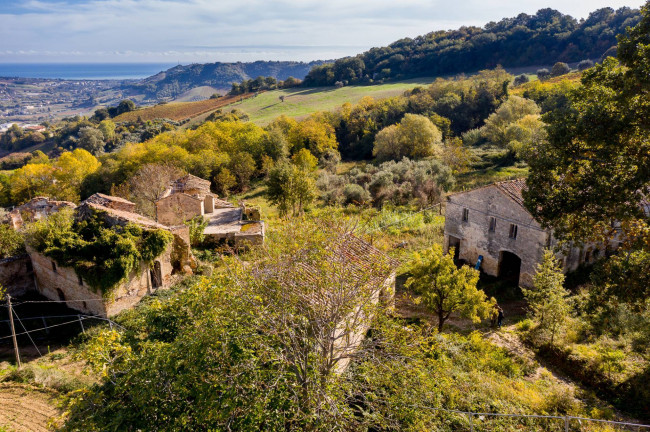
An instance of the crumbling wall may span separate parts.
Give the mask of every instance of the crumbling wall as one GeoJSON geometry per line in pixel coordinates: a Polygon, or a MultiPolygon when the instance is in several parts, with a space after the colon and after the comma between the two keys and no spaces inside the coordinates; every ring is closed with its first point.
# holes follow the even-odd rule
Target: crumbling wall
{"type": "Polygon", "coordinates": [[[12,296],[20,296],[25,294],[29,291],[34,291],[36,288],[31,260],[28,253],[20,256],[7,258],[0,260],[0,285],[6,289],[8,294],[12,296]]]}
{"type": "Polygon", "coordinates": [[[89,286],[79,276],[73,268],[59,266],[55,261],[33,250],[28,251],[32,262],[35,278],[37,291],[51,300],[65,300],[67,306],[83,313],[102,316],[111,316],[115,315],[123,310],[131,308],[141,300],[144,296],[157,290],[167,288],[171,285],[173,268],[171,262],[172,244],[156,260],[159,264],[162,285],[158,288],[154,288],[152,282],[152,267],[146,263],[141,263],[140,267],[131,272],[124,281],[112,289],[107,296],[102,296],[102,293],[89,286]]]}

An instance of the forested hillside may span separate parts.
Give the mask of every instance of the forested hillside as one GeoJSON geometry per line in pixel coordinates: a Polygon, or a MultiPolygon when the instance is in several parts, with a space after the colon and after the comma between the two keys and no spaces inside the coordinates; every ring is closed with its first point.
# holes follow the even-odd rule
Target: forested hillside
{"type": "Polygon", "coordinates": [[[404,38],[384,47],[374,48],[357,56],[340,59],[335,62],[314,67],[304,79],[304,86],[320,86],[333,85],[337,82],[357,83],[390,78],[402,78],[418,76],[433,76],[473,72],[499,65],[508,68],[553,64],[558,61],[567,62],[576,62],[586,59],[597,59],[616,45],[616,35],[624,32],[627,27],[636,25],[640,18],[639,11],[625,7],[617,10],[605,8],[592,12],[586,20],[579,20],[552,9],[542,9],[532,16],[523,13],[514,18],[505,18],[498,22],[491,22],[482,27],[462,27],[456,30],[432,32],[415,38],[404,38]]]}
{"type": "Polygon", "coordinates": [[[148,99],[172,98],[192,88],[202,86],[211,86],[217,88],[230,89],[232,83],[262,76],[270,76],[280,80],[284,80],[291,76],[302,79],[313,66],[321,64],[323,62],[312,62],[308,63],[288,61],[258,61],[250,63],[223,63],[219,62],[204,64],[179,65],[134,84],[130,85],[128,88],[137,92],[143,92],[148,99]]]}

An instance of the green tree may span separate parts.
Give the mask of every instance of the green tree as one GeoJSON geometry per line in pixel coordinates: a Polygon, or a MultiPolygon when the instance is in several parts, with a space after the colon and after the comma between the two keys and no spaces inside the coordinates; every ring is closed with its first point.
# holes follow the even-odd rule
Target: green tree
{"type": "Polygon", "coordinates": [[[614,221],[647,221],[639,205],[646,196],[650,177],[650,107],[650,5],[642,7],[642,21],[619,39],[617,59],[609,57],[600,64],[584,72],[580,87],[570,93],[568,105],[545,114],[544,120],[548,125],[548,143],[539,147],[529,156],[530,174],[527,180],[528,189],[524,193],[526,207],[546,227],[553,227],[559,238],[579,240],[611,235],[614,221]]]}
{"type": "Polygon", "coordinates": [[[228,196],[231,189],[236,185],[237,181],[235,177],[227,167],[223,167],[215,177],[214,182],[219,192],[224,196],[228,196]]]}
{"type": "Polygon", "coordinates": [[[114,122],[109,119],[105,119],[99,123],[98,128],[101,132],[106,143],[112,143],[115,138],[115,132],[116,126],[114,122]]]}
{"type": "Polygon", "coordinates": [[[286,216],[291,209],[294,216],[302,214],[305,207],[309,205],[316,197],[316,190],[314,178],[312,173],[293,164],[283,163],[278,163],[269,172],[267,183],[267,195],[271,203],[278,206],[278,210],[281,216],[286,216]]]}
{"type": "Polygon", "coordinates": [[[398,160],[403,157],[416,158],[422,158],[432,156],[439,156],[442,152],[442,134],[438,128],[434,125],[430,119],[424,116],[415,114],[406,114],[398,125],[392,125],[383,129],[376,135],[373,153],[379,160],[398,160]]]}
{"type": "Polygon", "coordinates": [[[291,162],[300,169],[307,172],[312,172],[316,170],[318,164],[318,160],[310,151],[305,148],[303,148],[291,157],[291,162]]]}
{"type": "Polygon", "coordinates": [[[554,338],[566,324],[567,320],[570,316],[571,308],[567,300],[569,293],[563,286],[565,277],[553,252],[546,250],[544,253],[542,262],[538,265],[536,273],[533,278],[533,289],[523,289],[523,291],[529,306],[531,316],[537,321],[541,330],[549,333],[551,345],[554,341],[554,338]]]}
{"type": "MultiPolygon", "coordinates": [[[[538,118],[540,113],[540,109],[534,101],[516,96],[511,96],[493,113],[487,119],[484,126],[480,129],[482,136],[491,142],[505,148],[509,147],[513,137],[508,135],[508,129],[528,116],[534,116],[530,119],[538,118]]],[[[530,125],[525,123],[520,125],[518,129],[541,129],[542,125],[541,120],[538,125],[530,125]]]]}
{"type": "Polygon", "coordinates": [[[24,240],[21,234],[7,224],[3,223],[0,226],[0,259],[11,257],[19,254],[24,253],[24,240]]]}
{"type": "Polygon", "coordinates": [[[228,166],[230,170],[237,180],[237,185],[240,190],[245,190],[249,187],[250,180],[255,173],[256,169],[255,161],[249,152],[238,152],[230,156],[232,157],[228,166]]]}
{"type": "Polygon", "coordinates": [[[103,153],[105,144],[104,139],[103,133],[99,130],[92,127],[82,127],[79,131],[79,135],[78,146],[96,156],[103,153]]]}
{"type": "Polygon", "coordinates": [[[415,253],[410,268],[410,276],[406,282],[406,286],[414,289],[419,298],[438,318],[438,332],[442,331],[444,323],[452,313],[456,313],[475,322],[479,322],[481,318],[487,317],[494,301],[488,300],[484,292],[476,288],[479,277],[479,272],[465,265],[458,269],[453,260],[453,253],[444,254],[440,245],[435,246],[422,252],[415,253]]]}
{"type": "Polygon", "coordinates": [[[564,75],[570,72],[570,68],[567,63],[562,62],[558,62],[553,65],[553,66],[550,72],[550,75],[554,77],[564,75]]]}

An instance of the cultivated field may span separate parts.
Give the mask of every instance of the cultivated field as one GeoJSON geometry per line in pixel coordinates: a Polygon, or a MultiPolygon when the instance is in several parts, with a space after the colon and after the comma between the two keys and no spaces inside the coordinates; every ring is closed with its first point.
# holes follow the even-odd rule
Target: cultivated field
{"type": "Polygon", "coordinates": [[[156,105],[156,106],[138,109],[115,117],[114,122],[120,122],[137,121],[138,117],[145,121],[163,118],[178,121],[193,118],[204,113],[212,111],[241,99],[245,99],[251,96],[249,93],[248,95],[228,96],[216,99],[210,99],[194,102],[174,102],[156,105]]]}
{"type": "Polygon", "coordinates": [[[265,92],[241,102],[237,102],[225,107],[224,111],[236,108],[244,111],[250,116],[250,120],[260,125],[265,125],[269,123],[275,118],[283,114],[291,117],[300,118],[307,116],[313,112],[333,110],[339,107],[346,102],[355,103],[365,96],[370,96],[377,99],[399,95],[403,92],[417,86],[431,84],[436,78],[420,78],[385,84],[358,86],[348,86],[338,89],[334,87],[302,88],[295,88],[265,92]],[[280,101],[280,96],[285,96],[285,102],[280,101]]]}

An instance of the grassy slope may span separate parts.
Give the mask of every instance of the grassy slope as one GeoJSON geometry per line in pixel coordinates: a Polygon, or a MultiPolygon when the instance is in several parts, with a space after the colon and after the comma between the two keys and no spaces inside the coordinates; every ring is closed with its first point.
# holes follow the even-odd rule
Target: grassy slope
{"type": "Polygon", "coordinates": [[[301,118],[317,111],[335,110],[346,102],[355,103],[365,96],[370,96],[377,99],[399,95],[406,90],[422,85],[431,84],[436,78],[419,78],[398,82],[364,86],[349,86],[338,89],[334,87],[306,88],[295,88],[265,92],[255,97],[226,106],[223,111],[236,108],[242,110],[248,114],[253,122],[260,125],[265,125],[269,123],[275,118],[283,114],[292,117],[301,118]],[[279,97],[285,95],[285,102],[280,102],[279,97]]]}

